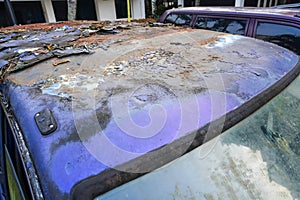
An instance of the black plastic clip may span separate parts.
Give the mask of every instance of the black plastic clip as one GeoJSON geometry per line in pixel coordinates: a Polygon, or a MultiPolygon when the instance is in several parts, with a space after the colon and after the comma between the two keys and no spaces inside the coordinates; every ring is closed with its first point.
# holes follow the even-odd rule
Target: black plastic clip
{"type": "Polygon", "coordinates": [[[53,132],[57,129],[57,124],[55,119],[52,113],[49,109],[45,109],[35,114],[35,120],[38,127],[42,135],[48,135],[53,132]]]}

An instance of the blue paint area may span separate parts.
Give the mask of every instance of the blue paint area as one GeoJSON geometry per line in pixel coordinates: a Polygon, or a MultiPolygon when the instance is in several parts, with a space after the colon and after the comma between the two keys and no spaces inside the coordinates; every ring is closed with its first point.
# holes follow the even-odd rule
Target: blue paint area
{"type": "MultiPolygon", "coordinates": [[[[231,39],[225,49],[220,45],[210,45],[209,49],[194,42],[190,57],[185,60],[181,59],[182,52],[189,52],[184,45],[168,50],[170,42],[165,42],[166,38],[158,37],[156,41],[167,46],[151,46],[164,54],[165,63],[160,68],[167,68],[167,74],[160,71],[155,71],[158,66],[140,65],[138,69],[128,66],[124,67],[128,76],[121,76],[119,65],[109,72],[103,69],[102,64],[96,63],[91,69],[87,67],[82,73],[88,74],[84,84],[74,87],[49,81],[42,81],[37,84],[23,84],[15,77],[19,76],[24,79],[39,78],[44,75],[44,69],[50,66],[37,65],[33,67],[37,72],[36,77],[29,73],[29,69],[10,75],[2,86],[2,92],[7,99],[20,126],[35,166],[46,199],[69,199],[72,188],[82,181],[99,174],[110,168],[126,162],[169,144],[174,141],[199,130],[211,122],[220,118],[237,109],[273,85],[296,66],[298,57],[282,48],[241,37],[236,41],[231,39]],[[45,109],[50,109],[57,123],[58,130],[44,137],[40,132],[34,118],[35,114],[45,109]],[[183,79],[177,72],[188,66],[186,62],[190,65],[196,64],[205,65],[203,75],[200,66],[198,70],[190,70],[196,76],[183,79]],[[257,45],[257,51],[268,53],[257,58],[250,54],[257,45]],[[114,96],[121,98],[129,96],[124,107],[119,98],[114,102],[114,96]],[[204,58],[196,58],[191,54],[198,51],[202,52],[204,58]],[[55,90],[66,89],[71,89],[61,95],[55,90]],[[169,56],[178,63],[172,65],[168,61],[169,56]],[[142,83],[149,84],[143,89],[136,89],[142,83]],[[95,86],[88,81],[98,80],[95,86]],[[197,79],[197,73],[202,74],[202,78],[197,79]],[[181,81],[186,81],[184,85],[180,86],[181,81]],[[132,71],[142,74],[136,76],[132,71]],[[238,49],[244,56],[237,54],[238,49]],[[91,95],[91,91],[95,91],[95,96],[91,95]],[[199,81],[202,85],[194,86],[199,81]],[[183,66],[177,64],[185,61],[183,66]],[[166,63],[170,65],[170,69],[166,67],[166,63]],[[170,84],[175,90],[169,89],[170,84]],[[252,63],[243,63],[250,60],[252,63]]],[[[99,48],[94,54],[83,57],[76,56],[70,57],[72,64],[56,69],[72,74],[66,69],[84,58],[88,60],[101,59],[97,57],[106,54],[99,48]]],[[[121,57],[123,53],[118,45],[112,46],[113,53],[121,57]]],[[[186,40],[190,41],[190,36],[197,38],[201,33],[193,31],[192,35],[187,32],[186,40]]],[[[45,74],[47,78],[54,76],[54,70],[45,74]]],[[[163,59],[159,53],[153,56],[158,60],[163,59]]],[[[131,49],[132,45],[126,43],[123,48],[131,49]]],[[[173,33],[171,40],[180,36],[173,33]]],[[[74,72],[72,79],[78,75],[74,72]]],[[[203,32],[209,36],[211,32],[203,32]]],[[[147,44],[152,44],[150,39],[147,44]]]]}

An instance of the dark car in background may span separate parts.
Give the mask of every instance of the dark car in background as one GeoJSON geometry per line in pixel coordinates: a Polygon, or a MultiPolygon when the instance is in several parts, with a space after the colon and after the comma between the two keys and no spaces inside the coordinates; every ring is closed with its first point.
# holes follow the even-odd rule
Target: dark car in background
{"type": "Polygon", "coordinates": [[[187,26],[199,29],[204,29],[228,33],[248,36],[274,43],[290,50],[300,55],[300,13],[298,10],[286,9],[264,8],[247,8],[225,7],[193,7],[191,8],[183,8],[167,10],[160,18],[159,21],[163,23],[171,23],[180,26],[187,26]]]}
{"type": "Polygon", "coordinates": [[[89,22],[88,21],[20,26],[0,29],[0,101],[1,105],[0,170],[1,199],[30,199],[45,200],[78,199],[110,200],[182,199],[297,199],[300,195],[299,155],[300,131],[299,56],[280,46],[243,36],[204,30],[188,29],[160,24],[113,22],[89,22]]]}

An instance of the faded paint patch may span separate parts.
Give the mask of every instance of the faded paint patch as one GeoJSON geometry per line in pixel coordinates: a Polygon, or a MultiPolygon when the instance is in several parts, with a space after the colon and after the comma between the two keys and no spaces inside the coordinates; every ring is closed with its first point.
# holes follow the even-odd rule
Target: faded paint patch
{"type": "Polygon", "coordinates": [[[75,75],[68,74],[64,74],[66,75],[62,75],[55,77],[51,77],[40,81],[35,83],[34,86],[40,88],[43,94],[58,96],[66,98],[70,98],[75,91],[76,93],[76,90],[81,91],[85,91],[85,92],[93,90],[98,87],[98,85],[104,82],[104,79],[101,77],[96,77],[87,75],[79,74],[73,74],[75,75]]]}
{"type": "Polygon", "coordinates": [[[215,39],[213,42],[206,45],[207,48],[216,48],[216,47],[220,48],[224,48],[230,45],[231,45],[236,42],[242,38],[244,37],[237,35],[221,35],[223,36],[219,36],[216,41],[215,39]]]}

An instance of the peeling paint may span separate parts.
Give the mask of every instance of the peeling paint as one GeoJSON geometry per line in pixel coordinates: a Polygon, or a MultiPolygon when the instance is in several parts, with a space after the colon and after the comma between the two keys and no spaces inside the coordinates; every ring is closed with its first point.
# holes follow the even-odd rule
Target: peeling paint
{"type": "MultiPolygon", "coordinates": [[[[45,178],[41,183],[42,190],[52,199],[69,197],[72,189],[76,184],[89,182],[88,177],[100,176],[112,167],[134,157],[113,154],[117,147],[127,153],[132,153],[140,158],[153,152],[157,152],[194,132],[199,133],[199,140],[192,144],[196,146],[202,144],[206,136],[205,125],[237,110],[259,96],[263,102],[262,92],[267,90],[288,74],[293,72],[295,66],[299,61],[298,57],[285,49],[249,38],[232,36],[208,31],[175,28],[167,26],[154,28],[144,24],[131,24],[130,29],[118,29],[118,33],[109,35],[100,33],[104,26],[99,27],[95,24],[91,26],[73,28],[65,27],[43,31],[41,38],[36,31],[29,37],[24,33],[18,33],[22,39],[1,43],[0,50],[3,84],[2,91],[9,101],[23,132],[26,142],[35,162],[39,176],[45,178]],[[35,114],[46,108],[51,110],[58,124],[57,130],[46,137],[38,132],[34,119],[35,114]],[[33,52],[25,52],[19,59],[17,49],[37,48],[45,38],[49,42],[33,52]],[[54,57],[66,56],[69,61],[53,67],[54,57]],[[155,121],[164,125],[152,135],[151,122],[155,121]],[[100,145],[104,136],[114,148],[110,148],[100,145]],[[97,157],[92,148],[109,159],[107,163],[97,157]],[[163,109],[154,109],[152,120],[149,114],[152,107],[159,104],[163,109]],[[17,44],[23,48],[16,48],[11,52],[7,50],[17,44]],[[37,52],[38,60],[33,59],[37,52]],[[166,120],[160,118],[167,114],[166,120]],[[147,127],[151,131],[145,131],[147,127]]],[[[175,197],[215,198],[214,193],[204,185],[205,190],[201,193],[189,193],[194,189],[183,186],[179,181],[175,197]]],[[[240,176],[248,175],[245,179],[238,180],[227,176],[222,178],[235,180],[245,188],[253,188],[248,178],[249,171],[238,171],[238,166],[243,164],[227,161],[224,166],[236,168],[229,172],[240,176]]],[[[138,169],[167,162],[163,159],[170,159],[169,151],[161,156],[156,156],[161,160],[149,159],[139,165],[131,164],[130,169],[138,169]]],[[[113,184],[113,178],[127,182],[118,172],[113,172],[108,185],[98,184],[92,186],[96,188],[102,186],[107,189],[109,184],[113,184]]],[[[277,132],[271,125],[267,129],[268,134],[275,137],[277,132]]],[[[260,193],[256,193],[251,189],[249,196],[260,199],[260,193]]],[[[225,185],[218,177],[210,177],[215,180],[215,185],[225,185]]],[[[283,149],[286,143],[276,140],[283,149]]],[[[187,150],[179,145],[178,151],[187,150]]],[[[169,196],[175,191],[173,186],[169,196]]],[[[227,184],[224,190],[230,189],[227,184]]],[[[251,155],[256,154],[249,150],[251,155]]]]}
{"type": "Polygon", "coordinates": [[[79,74],[69,75],[71,74],[64,74],[66,75],[61,75],[57,77],[51,77],[40,81],[35,83],[34,86],[37,87],[42,90],[42,93],[45,94],[63,97],[64,98],[68,98],[72,97],[73,90],[76,90],[76,88],[84,87],[85,92],[96,89],[96,88],[105,81],[102,77],[95,77],[87,75],[79,74]]]}

